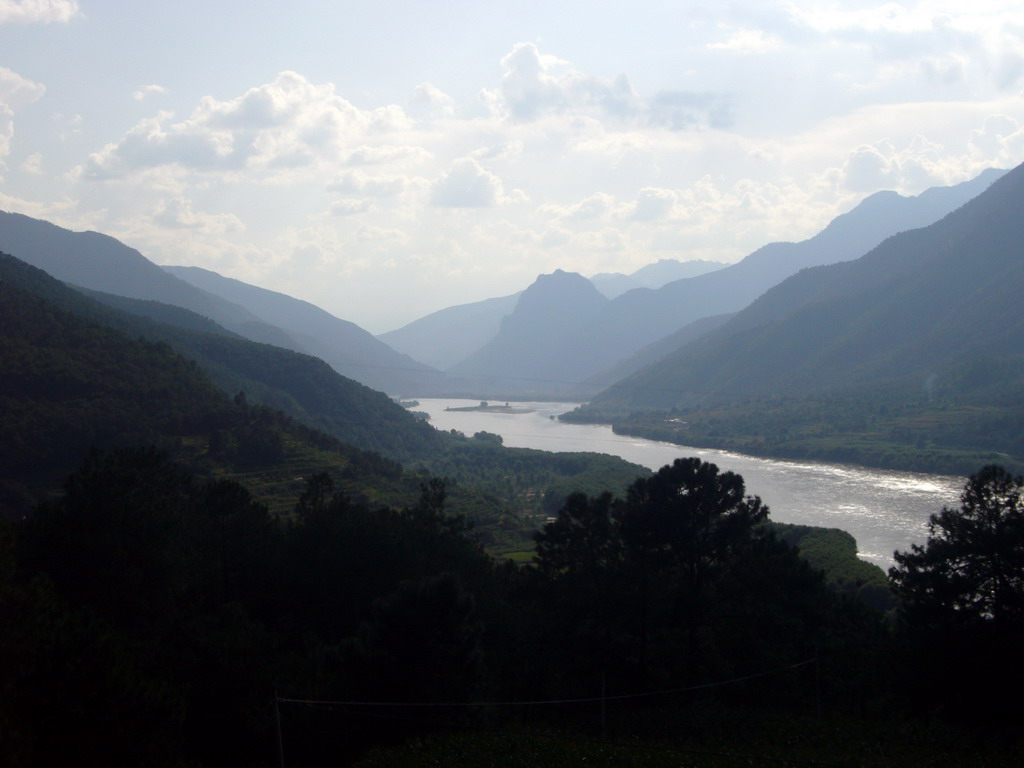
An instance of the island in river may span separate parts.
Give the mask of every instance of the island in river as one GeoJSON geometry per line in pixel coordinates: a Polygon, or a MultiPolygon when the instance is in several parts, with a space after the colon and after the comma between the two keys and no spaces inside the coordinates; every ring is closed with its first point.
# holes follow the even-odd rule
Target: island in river
{"type": "Polygon", "coordinates": [[[486,401],[481,401],[479,405],[475,406],[459,407],[449,407],[445,408],[446,411],[461,412],[479,412],[494,413],[517,414],[526,414],[535,412],[536,409],[511,406],[507,401],[504,405],[493,405],[486,401]]]}

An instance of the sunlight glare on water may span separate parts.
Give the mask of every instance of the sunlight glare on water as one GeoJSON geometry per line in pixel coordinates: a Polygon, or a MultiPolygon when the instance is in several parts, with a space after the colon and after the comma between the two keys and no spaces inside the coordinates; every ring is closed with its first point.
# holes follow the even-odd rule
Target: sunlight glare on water
{"type": "Polygon", "coordinates": [[[860,556],[886,568],[892,565],[892,551],[908,549],[911,543],[924,543],[928,516],[947,506],[957,506],[964,479],[959,477],[867,469],[848,465],[764,459],[723,451],[687,447],[614,434],[609,426],[566,424],[553,417],[573,409],[576,404],[537,402],[508,404],[519,412],[448,411],[444,409],[480,405],[477,400],[422,399],[416,409],[428,413],[435,428],[446,430],[455,429],[469,436],[481,430],[501,435],[506,446],[533,448],[559,452],[588,451],[615,455],[655,470],[679,457],[694,456],[716,464],[723,471],[733,471],[743,476],[748,493],[760,496],[770,508],[771,518],[779,522],[841,528],[856,537],[860,556]]]}

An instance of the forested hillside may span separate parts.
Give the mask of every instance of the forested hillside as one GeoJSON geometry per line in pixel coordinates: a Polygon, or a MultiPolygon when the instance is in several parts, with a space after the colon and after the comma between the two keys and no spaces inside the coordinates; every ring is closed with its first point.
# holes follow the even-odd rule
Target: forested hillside
{"type": "Polygon", "coordinates": [[[412,499],[431,476],[447,477],[450,508],[478,522],[480,539],[499,552],[522,549],[536,525],[572,491],[621,490],[646,469],[615,458],[585,454],[558,456],[538,451],[505,449],[486,439],[440,433],[380,393],[338,375],[320,359],[245,340],[186,310],[154,302],[94,293],[86,296],[13,257],[0,257],[0,285],[8,296],[0,326],[6,356],[2,416],[7,432],[3,481],[10,514],[20,514],[39,494],[53,489],[90,447],[158,445],[203,474],[212,472],[240,478],[257,496],[277,509],[292,503],[304,476],[328,470],[350,495],[399,503],[412,499]],[[404,473],[395,461],[405,461],[412,469],[404,473]]]}
{"type": "MultiPolygon", "coordinates": [[[[836,447],[836,459],[870,455],[855,448],[858,439],[847,439],[845,457],[841,434],[860,433],[860,442],[887,441],[946,453],[947,471],[984,458],[1019,462],[1024,456],[1020,427],[1024,420],[1020,406],[1024,383],[1024,324],[1019,309],[1024,283],[1024,261],[1020,246],[1024,232],[1024,166],[996,181],[989,190],[934,225],[896,235],[858,260],[805,270],[774,288],[718,329],[604,391],[579,415],[674,410],[670,418],[638,415],[622,428],[679,440],[715,440],[738,447],[730,438],[742,438],[747,450],[778,449],[800,455],[802,441],[824,436],[836,447]]],[[[901,461],[892,451],[888,459],[876,454],[875,462],[901,461]]]]}
{"type": "Polygon", "coordinates": [[[148,299],[186,308],[209,318],[249,339],[300,350],[298,343],[282,330],[263,322],[243,308],[202,291],[166,273],[136,250],[107,235],[96,232],[73,232],[48,222],[17,214],[0,211],[0,252],[8,253],[41,269],[57,279],[86,288],[134,298],[148,299]]]}
{"type": "Polygon", "coordinates": [[[763,246],[737,263],[703,274],[670,282],[656,289],[636,288],[607,301],[583,277],[559,271],[541,276],[524,294],[514,312],[505,318],[501,330],[490,342],[450,369],[453,373],[472,374],[470,391],[482,397],[533,397],[571,393],[588,398],[608,383],[607,375],[621,365],[630,370],[628,359],[650,345],[666,352],[673,352],[672,337],[694,322],[742,310],[769,289],[805,268],[856,259],[893,234],[934,223],[986,189],[1003,171],[989,170],[968,182],[951,187],[932,188],[915,197],[904,197],[893,192],[878,192],[834,220],[818,234],[801,242],[776,242],[763,246]]]}
{"type": "Polygon", "coordinates": [[[165,271],[199,288],[245,308],[264,321],[285,330],[300,343],[305,351],[325,361],[339,373],[373,388],[393,395],[420,394],[443,389],[443,375],[406,355],[398,353],[355,324],[336,317],[313,305],[278,292],[266,290],[195,267],[163,267],[165,271]]]}
{"type": "Polygon", "coordinates": [[[355,447],[384,453],[399,460],[435,451],[441,442],[435,431],[389,400],[386,396],[337,374],[320,360],[293,351],[241,339],[184,310],[157,303],[95,294],[112,309],[63,285],[43,273],[6,256],[0,267],[0,274],[6,286],[17,280],[28,290],[44,296],[60,308],[133,337],[142,337],[154,342],[164,342],[201,365],[211,379],[230,396],[244,390],[251,401],[276,408],[355,447]]]}

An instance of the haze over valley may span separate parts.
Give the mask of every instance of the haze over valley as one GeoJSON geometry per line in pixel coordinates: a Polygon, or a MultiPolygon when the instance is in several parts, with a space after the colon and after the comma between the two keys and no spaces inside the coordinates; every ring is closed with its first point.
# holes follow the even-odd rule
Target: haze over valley
{"type": "Polygon", "coordinates": [[[800,765],[1017,766],[1024,744],[1019,726],[1024,592],[1024,10],[1010,2],[840,2],[423,4],[410,2],[153,4],[83,0],[0,0],[0,508],[0,761],[5,765],[316,766],[698,766],[800,765]]]}

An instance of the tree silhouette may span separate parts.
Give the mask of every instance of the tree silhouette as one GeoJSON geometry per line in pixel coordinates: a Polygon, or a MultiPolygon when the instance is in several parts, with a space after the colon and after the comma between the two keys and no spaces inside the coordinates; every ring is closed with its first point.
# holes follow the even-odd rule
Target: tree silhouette
{"type": "Polygon", "coordinates": [[[1024,629],[1024,479],[1012,476],[1001,466],[988,465],[969,478],[961,495],[961,506],[931,516],[926,545],[912,545],[910,552],[895,552],[896,566],[890,570],[890,578],[901,605],[900,612],[908,642],[905,691],[927,707],[943,710],[958,719],[992,719],[1019,717],[1019,707],[1005,707],[1004,702],[1014,700],[1024,680],[1018,659],[1024,629]]]}
{"type": "Polygon", "coordinates": [[[910,552],[894,552],[896,566],[890,570],[890,578],[902,602],[904,617],[917,628],[931,631],[945,628],[986,626],[998,633],[1019,632],[1024,621],[1024,478],[1012,476],[1001,466],[989,465],[970,477],[961,495],[961,508],[947,509],[929,519],[929,538],[925,545],[912,545],[910,552]]]}

